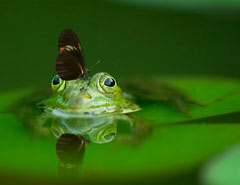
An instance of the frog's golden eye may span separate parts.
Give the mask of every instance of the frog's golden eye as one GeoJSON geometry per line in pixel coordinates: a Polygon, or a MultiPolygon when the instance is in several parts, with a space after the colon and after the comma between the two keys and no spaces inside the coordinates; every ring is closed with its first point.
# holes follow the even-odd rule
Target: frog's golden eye
{"type": "Polygon", "coordinates": [[[52,80],[51,85],[53,93],[60,92],[64,90],[65,86],[65,81],[61,79],[57,74],[52,80]]]}
{"type": "Polygon", "coordinates": [[[108,75],[102,75],[100,78],[99,83],[103,91],[108,94],[114,94],[119,89],[116,82],[114,78],[108,75]]]}

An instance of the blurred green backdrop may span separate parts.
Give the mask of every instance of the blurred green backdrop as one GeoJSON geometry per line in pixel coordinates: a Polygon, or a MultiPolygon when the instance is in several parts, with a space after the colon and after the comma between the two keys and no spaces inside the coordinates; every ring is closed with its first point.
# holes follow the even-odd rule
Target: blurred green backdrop
{"type": "MultiPolygon", "coordinates": [[[[0,71],[0,77],[3,82],[0,88],[1,92],[33,86],[39,87],[49,85],[52,78],[55,74],[55,61],[58,54],[57,44],[59,35],[63,29],[70,28],[76,32],[80,39],[84,52],[86,63],[88,68],[95,64],[98,59],[102,62],[92,69],[93,73],[100,71],[108,72],[117,78],[123,76],[138,74],[170,76],[216,76],[236,78],[240,77],[239,69],[240,37],[240,0],[234,0],[138,0],[74,0],[65,1],[61,0],[43,1],[14,0],[10,2],[5,0],[0,2],[0,17],[1,27],[0,31],[1,51],[0,60],[1,64],[0,71]]],[[[211,125],[169,127],[169,130],[163,130],[160,135],[156,131],[155,135],[162,139],[158,141],[153,137],[150,143],[158,142],[168,150],[157,153],[150,152],[156,156],[165,156],[159,158],[163,171],[175,169],[175,165],[186,166],[187,158],[190,166],[206,159],[223,148],[239,140],[239,125],[235,124],[225,126],[211,125]],[[192,147],[197,140],[197,150],[192,147]],[[196,160],[192,162],[190,156],[194,156],[196,160]],[[165,155],[171,160],[166,160],[165,155]]],[[[2,154],[2,159],[13,166],[19,167],[19,171],[32,165],[34,169],[57,172],[58,161],[55,155],[55,148],[51,147],[56,144],[42,139],[36,143],[29,142],[30,133],[26,130],[10,115],[2,115],[1,123],[9,122],[9,124],[1,124],[2,137],[8,138],[6,143],[2,138],[2,154]],[[33,157],[36,152],[38,156],[33,164],[28,158],[33,157]],[[16,148],[10,148],[11,142],[17,149],[19,155],[15,155],[16,148]],[[43,162],[46,159],[50,161],[47,168],[43,162]],[[41,150],[40,146],[44,146],[45,150],[41,150]],[[14,160],[8,160],[13,156],[14,160]],[[17,144],[14,137],[18,139],[17,144]],[[9,156],[8,148],[11,152],[9,156]]],[[[230,90],[231,85],[224,86],[222,80],[216,87],[211,83],[207,88],[204,80],[204,91],[198,91],[197,97],[204,97],[206,91],[215,98],[217,93],[222,94],[221,89],[230,90]]],[[[184,178],[189,182],[196,177],[196,168],[175,181],[183,182],[184,178]]],[[[222,104],[219,109],[226,111],[225,106],[229,108],[239,107],[237,99],[230,99],[229,104],[222,104]]],[[[95,159],[95,154],[98,149],[96,146],[88,149],[89,154],[86,159],[95,159]]],[[[13,99],[9,93],[5,93],[2,97],[1,106],[13,99]]],[[[154,111],[145,109],[145,115],[153,118],[154,111]]],[[[185,87],[201,87],[201,83],[197,80],[196,86],[190,83],[185,87]]],[[[125,167],[121,160],[113,160],[121,163],[122,167],[116,170],[120,170],[125,167]]],[[[194,95],[195,90],[190,88],[189,94],[194,95]]],[[[20,91],[14,91],[16,95],[21,95],[20,91]]],[[[167,114],[162,114],[169,118],[175,118],[167,114]]],[[[94,167],[96,161],[89,160],[92,163],[94,167]]],[[[238,87],[237,81],[233,88],[238,87]]],[[[178,83],[184,87],[184,82],[178,83]]],[[[101,151],[104,155],[104,147],[101,151]]],[[[148,159],[154,161],[154,157],[148,159]]],[[[9,166],[8,170],[13,171],[9,166]]],[[[146,156],[143,151],[142,156],[146,156]]],[[[132,156],[136,155],[132,151],[132,156]]]]}
{"type": "Polygon", "coordinates": [[[1,42],[0,69],[0,76],[2,80],[1,91],[30,86],[47,86],[55,73],[55,60],[58,54],[57,43],[60,32],[67,27],[73,29],[79,37],[83,47],[87,67],[90,68],[98,60],[102,61],[93,69],[93,73],[99,71],[106,71],[117,77],[125,75],[137,74],[182,75],[207,75],[234,77],[240,77],[239,69],[240,37],[240,2],[236,0],[228,1],[217,0],[207,1],[193,1],[188,0],[178,1],[138,1],[134,0],[128,1],[113,0],[103,1],[91,1],[87,0],[81,1],[39,1],[17,0],[9,2],[1,0],[0,7],[1,32],[0,37],[1,42]]]}

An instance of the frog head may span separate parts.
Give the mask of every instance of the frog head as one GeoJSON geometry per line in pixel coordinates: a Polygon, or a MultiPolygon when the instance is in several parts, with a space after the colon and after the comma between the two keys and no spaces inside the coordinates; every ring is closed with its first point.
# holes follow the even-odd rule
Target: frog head
{"type": "Polygon", "coordinates": [[[100,72],[102,73],[96,73],[93,77],[86,79],[78,79],[70,81],[64,81],[57,75],[52,79],[51,84],[53,95],[48,99],[42,102],[48,110],[51,110],[54,115],[63,116],[74,116],[78,117],[85,116],[98,116],[116,114],[121,114],[133,112],[140,110],[139,106],[137,105],[123,93],[121,89],[117,84],[116,80],[112,76],[107,73],[100,72]]]}

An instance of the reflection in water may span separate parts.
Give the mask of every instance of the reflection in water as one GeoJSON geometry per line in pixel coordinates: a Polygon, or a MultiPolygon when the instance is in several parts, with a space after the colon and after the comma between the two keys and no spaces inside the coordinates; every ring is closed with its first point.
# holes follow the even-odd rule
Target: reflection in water
{"type": "MultiPolygon", "coordinates": [[[[61,175],[66,174],[72,174],[70,175],[78,174],[83,161],[85,146],[87,151],[87,140],[91,140],[91,143],[100,144],[110,144],[119,145],[131,145],[136,146],[141,144],[144,139],[148,137],[151,132],[153,127],[149,122],[142,118],[130,113],[115,115],[117,114],[102,114],[97,116],[86,114],[81,115],[73,114],[56,114],[57,108],[52,109],[46,107],[46,105],[37,103],[43,100],[46,96],[45,90],[39,92],[39,91],[21,100],[9,108],[9,112],[15,113],[20,121],[29,129],[31,130],[35,137],[42,137],[53,138],[53,134],[57,139],[56,152],[60,162],[59,167],[61,175]]],[[[72,110],[71,106],[68,110],[72,110]]]]}
{"type": "Polygon", "coordinates": [[[59,164],[59,172],[60,176],[77,176],[81,167],[85,151],[86,141],[84,138],[73,134],[62,134],[58,139],[56,145],[56,154],[60,161],[59,164]]]}
{"type": "Polygon", "coordinates": [[[52,131],[55,137],[59,137],[61,135],[65,133],[71,133],[73,134],[87,136],[92,142],[101,144],[104,143],[111,142],[114,138],[116,134],[117,130],[116,125],[117,125],[117,121],[118,119],[114,116],[103,116],[105,117],[100,117],[80,118],[63,118],[59,117],[53,119],[52,127],[52,131]]]}
{"type": "Polygon", "coordinates": [[[136,144],[141,142],[150,132],[152,128],[150,124],[146,120],[135,115],[128,114],[130,115],[116,115],[97,117],[75,118],[68,118],[56,117],[52,119],[52,124],[51,129],[54,136],[58,138],[63,134],[68,133],[79,135],[89,138],[91,142],[99,144],[108,143],[116,139],[118,141],[127,144],[136,144]]]}
{"type": "Polygon", "coordinates": [[[114,115],[110,116],[83,118],[64,118],[56,117],[52,120],[52,124],[51,129],[54,135],[54,136],[58,138],[56,146],[56,150],[57,156],[60,159],[59,170],[61,176],[78,176],[81,168],[85,150],[86,144],[89,144],[89,141],[85,138],[89,138],[91,142],[95,143],[100,144],[108,143],[115,140],[116,143],[135,145],[139,145],[143,139],[147,137],[151,133],[152,127],[143,119],[134,115],[114,115]]]}
{"type": "Polygon", "coordinates": [[[21,106],[21,110],[16,108],[13,110],[18,110],[17,116],[24,124],[27,128],[31,129],[36,138],[41,136],[50,138],[54,136],[58,139],[56,147],[57,156],[60,160],[59,169],[61,176],[71,175],[71,176],[79,174],[79,170],[82,165],[83,157],[84,157],[85,145],[87,151],[87,140],[91,140],[91,143],[102,144],[113,143],[117,145],[131,145],[135,146],[140,145],[143,140],[148,137],[152,130],[153,126],[146,120],[133,114],[114,115],[97,117],[83,117],[79,118],[73,117],[57,117],[52,115],[51,112],[39,110],[32,106],[34,103],[29,103],[25,107],[21,106]]]}

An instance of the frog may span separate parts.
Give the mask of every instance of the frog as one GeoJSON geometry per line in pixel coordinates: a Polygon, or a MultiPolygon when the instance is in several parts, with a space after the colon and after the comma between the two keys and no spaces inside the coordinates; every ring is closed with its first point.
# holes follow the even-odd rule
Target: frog
{"type": "Polygon", "coordinates": [[[135,112],[141,110],[141,108],[131,100],[131,95],[124,93],[117,83],[115,79],[109,74],[105,72],[100,72],[95,74],[91,77],[86,79],[79,78],[75,80],[67,81],[63,80],[57,75],[53,78],[51,82],[52,96],[40,102],[38,105],[39,108],[43,108],[49,112],[56,116],[65,117],[76,117],[80,118],[85,117],[96,117],[109,115],[124,114],[135,112]]]}
{"type": "Polygon", "coordinates": [[[105,72],[99,72],[88,78],[82,79],[84,78],[68,81],[64,81],[56,74],[51,81],[51,85],[52,95],[38,103],[37,107],[43,111],[38,118],[38,128],[34,130],[41,130],[39,125],[43,125],[50,120],[51,130],[52,134],[58,139],[62,134],[69,133],[79,135],[88,135],[88,136],[92,142],[100,144],[110,142],[116,137],[117,131],[117,125],[119,121],[129,124],[132,130],[136,125],[145,123],[147,121],[140,120],[139,116],[130,114],[142,110],[133,100],[130,94],[125,93],[118,85],[114,77],[105,72]]]}

